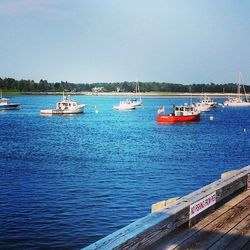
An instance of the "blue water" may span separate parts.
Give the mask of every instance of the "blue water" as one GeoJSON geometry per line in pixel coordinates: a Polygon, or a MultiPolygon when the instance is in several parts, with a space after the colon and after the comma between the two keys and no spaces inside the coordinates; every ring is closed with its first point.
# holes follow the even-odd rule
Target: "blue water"
{"type": "Polygon", "coordinates": [[[171,104],[181,104],[190,101],[186,98],[144,98],[144,109],[127,112],[112,111],[112,106],[118,103],[121,98],[116,97],[82,96],[73,97],[79,102],[88,104],[85,115],[43,117],[39,115],[40,108],[52,108],[61,97],[57,96],[14,96],[11,101],[22,103],[22,109],[15,111],[0,111],[0,120],[0,249],[79,249],[107,235],[139,218],[148,214],[152,203],[172,197],[185,195],[219,178],[221,172],[237,169],[250,164],[250,108],[217,108],[208,113],[202,114],[201,121],[187,124],[160,125],[155,122],[156,110],[163,105],[170,111],[171,104]],[[95,113],[92,105],[96,105],[100,113],[95,113]],[[211,115],[214,119],[210,120],[211,115]]]}

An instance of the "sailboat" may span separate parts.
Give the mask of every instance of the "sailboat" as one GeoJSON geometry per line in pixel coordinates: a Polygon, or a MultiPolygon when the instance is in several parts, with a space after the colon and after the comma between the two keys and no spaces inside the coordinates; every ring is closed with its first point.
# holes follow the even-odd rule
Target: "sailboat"
{"type": "Polygon", "coordinates": [[[130,97],[130,101],[132,105],[132,106],[136,107],[140,107],[142,105],[142,101],[139,87],[139,83],[137,80],[136,84],[135,93],[135,97],[131,98],[130,97]]]}
{"type": "Polygon", "coordinates": [[[138,80],[136,83],[135,94],[135,96],[133,97],[125,99],[127,100],[122,101],[117,105],[113,106],[113,109],[118,110],[133,110],[137,108],[142,106],[142,101],[140,93],[139,84],[138,80]]]}
{"type": "Polygon", "coordinates": [[[239,81],[237,85],[237,96],[235,97],[229,97],[228,100],[223,103],[224,106],[237,107],[250,107],[250,102],[247,96],[243,82],[243,79],[242,74],[243,73],[239,72],[239,81]],[[243,96],[245,97],[242,97],[241,92],[241,86],[243,90],[243,96]]]}

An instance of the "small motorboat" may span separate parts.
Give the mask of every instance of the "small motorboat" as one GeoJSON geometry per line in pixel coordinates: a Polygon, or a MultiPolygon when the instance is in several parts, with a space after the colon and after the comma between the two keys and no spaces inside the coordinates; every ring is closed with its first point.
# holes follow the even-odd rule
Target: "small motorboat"
{"type": "Polygon", "coordinates": [[[40,110],[40,114],[45,115],[52,115],[57,114],[55,115],[68,114],[79,114],[84,112],[84,110],[85,104],[76,104],[78,103],[70,99],[70,96],[64,96],[64,93],[63,95],[63,99],[59,102],[57,102],[56,107],[55,109],[44,109],[40,110]]]}
{"type": "Polygon", "coordinates": [[[199,121],[200,119],[200,111],[198,111],[196,107],[192,106],[185,106],[187,105],[177,106],[173,105],[173,112],[169,114],[165,114],[165,110],[164,108],[158,109],[158,113],[156,118],[157,122],[162,123],[167,123],[186,122],[199,121]]]}
{"type": "Polygon", "coordinates": [[[7,102],[10,100],[7,98],[3,98],[2,96],[2,92],[1,90],[0,105],[0,110],[13,110],[20,109],[21,105],[18,103],[11,103],[7,102]]]}
{"type": "Polygon", "coordinates": [[[217,103],[211,98],[205,95],[200,101],[201,104],[204,105],[209,106],[207,107],[212,108],[216,107],[217,103]]]}
{"type": "Polygon", "coordinates": [[[113,109],[118,110],[124,111],[125,110],[131,110],[135,109],[136,106],[135,106],[131,100],[127,99],[125,101],[121,101],[120,100],[119,105],[117,105],[113,106],[113,109]]]}
{"type": "Polygon", "coordinates": [[[192,106],[196,107],[197,111],[203,112],[207,112],[210,111],[211,108],[210,105],[206,105],[206,104],[199,102],[195,102],[197,103],[193,103],[192,106]]]}

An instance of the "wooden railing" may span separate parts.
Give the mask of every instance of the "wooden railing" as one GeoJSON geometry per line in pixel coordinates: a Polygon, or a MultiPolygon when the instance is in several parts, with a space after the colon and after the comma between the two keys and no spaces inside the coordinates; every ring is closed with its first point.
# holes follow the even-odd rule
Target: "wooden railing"
{"type": "Polygon", "coordinates": [[[207,213],[212,211],[236,194],[250,188],[250,165],[239,170],[232,171],[222,174],[222,178],[210,184],[179,199],[157,211],[137,220],[131,224],[92,244],[84,249],[87,250],[101,249],[105,250],[112,249],[142,249],[151,245],[183,224],[193,224],[207,213]]]}

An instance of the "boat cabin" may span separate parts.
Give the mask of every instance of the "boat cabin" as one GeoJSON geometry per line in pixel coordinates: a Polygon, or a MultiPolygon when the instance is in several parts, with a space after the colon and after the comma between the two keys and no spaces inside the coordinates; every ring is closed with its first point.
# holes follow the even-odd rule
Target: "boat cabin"
{"type": "Polygon", "coordinates": [[[211,107],[215,107],[216,106],[216,102],[211,98],[210,97],[206,97],[202,99],[201,102],[202,104],[207,105],[211,107]]]}
{"type": "Polygon", "coordinates": [[[181,116],[194,115],[200,112],[197,111],[197,108],[193,106],[173,106],[173,114],[171,115],[177,116],[181,116]]]}
{"type": "Polygon", "coordinates": [[[56,109],[63,110],[65,110],[75,108],[77,107],[77,103],[75,101],[69,100],[71,99],[67,96],[65,96],[62,101],[58,102],[56,106],[56,109]]]}

